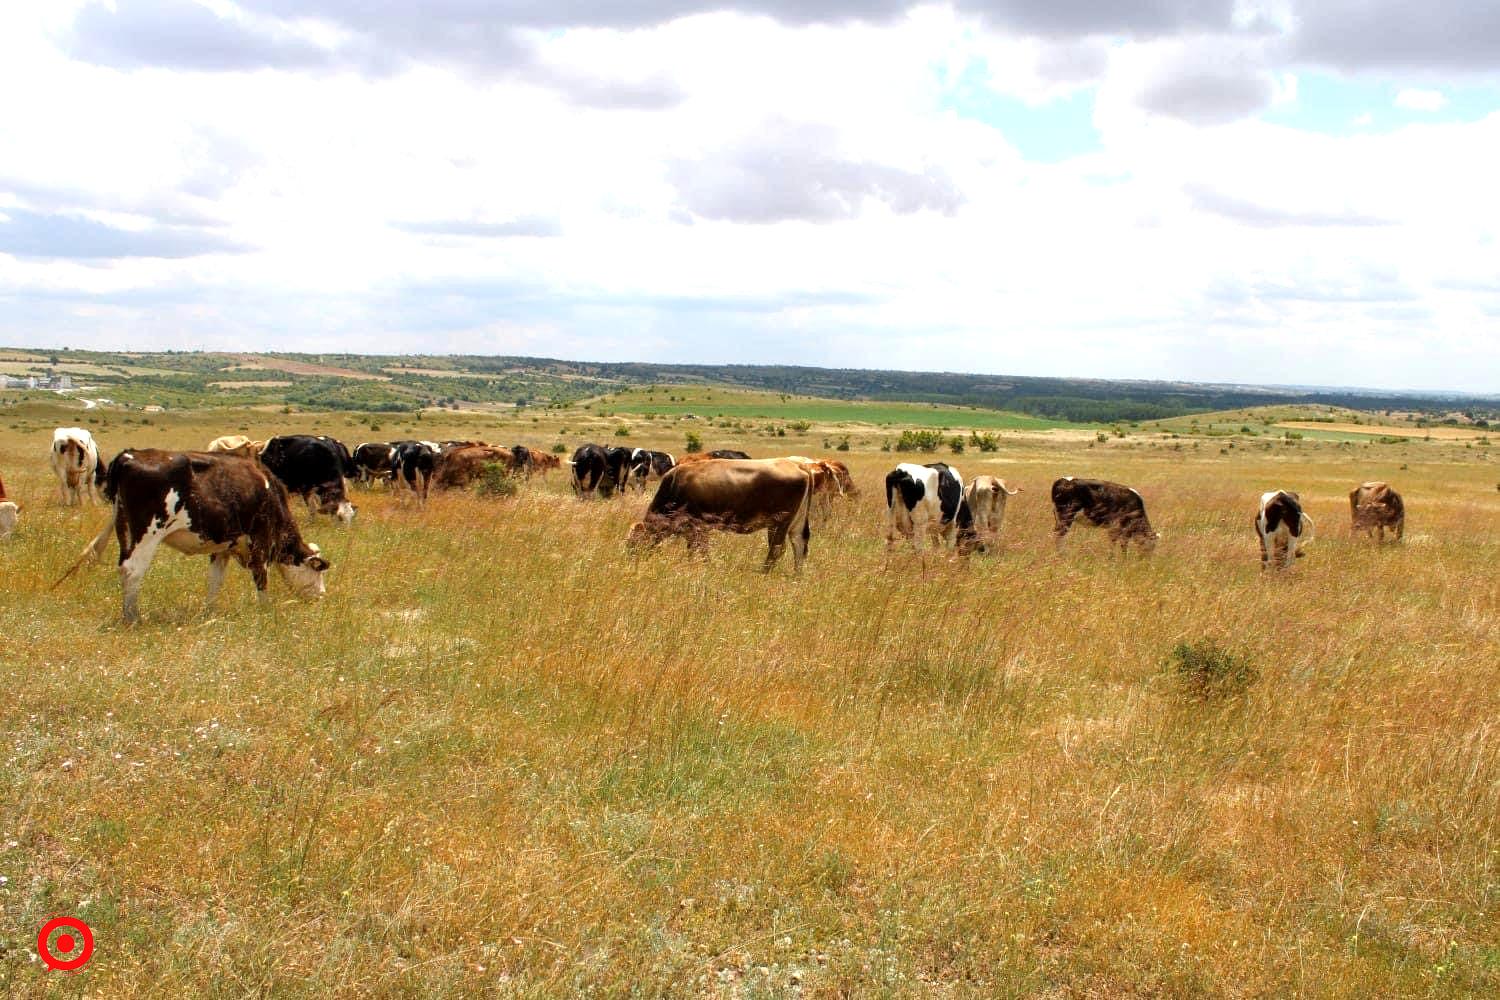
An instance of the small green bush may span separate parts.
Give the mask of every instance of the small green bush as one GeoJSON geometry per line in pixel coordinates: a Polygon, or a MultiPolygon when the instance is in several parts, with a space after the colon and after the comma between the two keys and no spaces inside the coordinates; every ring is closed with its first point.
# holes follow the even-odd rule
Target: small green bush
{"type": "Polygon", "coordinates": [[[1170,653],[1168,668],[1176,677],[1186,693],[1200,700],[1237,697],[1245,693],[1259,678],[1259,673],[1248,657],[1226,650],[1211,638],[1190,642],[1179,642],[1170,653]]]}
{"type": "Polygon", "coordinates": [[[704,449],[701,438],[695,431],[688,431],[685,435],[685,446],[687,451],[691,453],[700,452],[704,449]]]}
{"type": "Polygon", "coordinates": [[[560,441],[553,445],[551,450],[555,454],[565,454],[567,451],[567,445],[560,441]]]}
{"type": "Polygon", "coordinates": [[[964,454],[965,446],[965,441],[963,437],[956,435],[949,439],[948,443],[949,447],[953,454],[958,455],[964,454]]]}
{"type": "Polygon", "coordinates": [[[490,497],[513,497],[518,491],[519,487],[516,479],[505,465],[497,462],[491,462],[484,465],[480,476],[474,484],[474,491],[481,496],[490,497]]]}
{"type": "Polygon", "coordinates": [[[895,444],[895,452],[909,452],[913,451],[930,452],[936,451],[943,442],[943,435],[941,431],[935,430],[904,430],[895,444]]]}
{"type": "Polygon", "coordinates": [[[619,437],[628,437],[630,433],[630,430],[628,426],[623,425],[615,429],[614,436],[619,437]]]}

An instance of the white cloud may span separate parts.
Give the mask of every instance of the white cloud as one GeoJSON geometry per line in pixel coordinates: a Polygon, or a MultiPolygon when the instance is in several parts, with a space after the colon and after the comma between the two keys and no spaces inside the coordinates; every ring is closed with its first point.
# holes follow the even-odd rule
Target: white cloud
{"type": "MultiPolygon", "coordinates": [[[[1474,281],[1500,271],[1500,219],[1491,209],[1489,165],[1500,157],[1500,117],[1340,137],[1266,124],[1267,108],[1305,105],[1312,89],[1264,17],[1220,18],[1232,5],[1128,3],[1099,20],[1091,4],[967,3],[953,9],[827,0],[822,21],[777,0],[758,6],[782,20],[668,0],[634,9],[619,23],[511,31],[484,5],[444,1],[474,13],[524,55],[524,73],[490,64],[495,52],[433,28],[404,52],[394,23],[301,22],[235,50],[217,21],[184,21],[220,48],[175,61],[199,68],[145,65],[164,42],[147,32],[85,62],[68,48],[69,9],[52,5],[0,14],[0,87],[29,99],[0,103],[0,341],[81,345],[516,351],[598,358],[812,363],[1062,374],[1498,388],[1497,289],[1474,281]],[[1026,161],[1004,125],[952,111],[948,90],[974,64],[986,68],[977,84],[1029,107],[1044,130],[1057,96],[1093,94],[1099,149],[1053,165],[1026,161]],[[327,53],[361,36],[377,40],[383,57],[319,64],[305,44],[327,53]]],[[[222,1],[212,11],[238,24],[298,9],[294,0],[222,1]]],[[[586,20],[582,1],[527,10],[586,20]]],[[[394,9],[316,0],[324,12],[394,9]]]]}
{"type": "Polygon", "coordinates": [[[1442,110],[1448,105],[1448,98],[1439,90],[1407,88],[1400,90],[1394,100],[1394,105],[1401,109],[1424,112],[1437,112],[1442,110]]]}

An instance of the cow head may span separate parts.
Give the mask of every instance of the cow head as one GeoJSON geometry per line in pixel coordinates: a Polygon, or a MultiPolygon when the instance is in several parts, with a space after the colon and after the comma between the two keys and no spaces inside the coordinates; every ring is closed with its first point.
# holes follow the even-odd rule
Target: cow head
{"type": "Polygon", "coordinates": [[[319,513],[333,514],[346,526],[352,524],[356,511],[355,505],[345,497],[342,481],[322,485],[313,490],[318,502],[317,509],[319,513]]]}
{"type": "Polygon", "coordinates": [[[630,527],[626,540],[627,548],[636,549],[651,546],[659,540],[656,533],[644,522],[636,522],[630,527]]]}
{"type": "Polygon", "coordinates": [[[287,559],[276,563],[278,570],[289,589],[305,600],[317,600],[326,594],[324,575],[331,564],[320,554],[320,548],[311,542],[294,546],[287,559]]]}

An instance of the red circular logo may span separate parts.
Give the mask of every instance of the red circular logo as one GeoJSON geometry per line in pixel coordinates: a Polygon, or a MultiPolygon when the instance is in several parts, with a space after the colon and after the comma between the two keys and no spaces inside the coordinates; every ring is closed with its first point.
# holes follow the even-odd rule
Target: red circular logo
{"type": "Polygon", "coordinates": [[[47,922],[38,933],[37,946],[39,956],[49,968],[60,971],[73,971],[79,969],[88,962],[93,953],[94,943],[92,932],[88,925],[79,919],[70,917],[58,917],[47,922]],[[55,954],[49,944],[49,936],[61,927],[77,932],[78,937],[66,932],[59,934],[54,942],[57,949],[55,954]],[[79,953],[72,957],[63,957],[73,952],[80,944],[79,953]]]}

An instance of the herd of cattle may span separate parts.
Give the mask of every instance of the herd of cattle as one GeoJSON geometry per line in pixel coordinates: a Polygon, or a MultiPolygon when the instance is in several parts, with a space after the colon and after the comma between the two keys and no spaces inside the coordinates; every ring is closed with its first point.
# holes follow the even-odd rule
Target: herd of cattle
{"type": "MultiPolygon", "coordinates": [[[[50,459],[64,506],[105,500],[114,513],[63,579],[101,553],[112,530],[118,540],[124,619],[137,620],[139,588],[159,545],[210,557],[209,604],[216,596],[231,558],[250,570],[261,598],[266,596],[268,569],[274,565],[293,592],[308,598],[322,595],[328,562],[316,545],[303,540],[290,508],[290,496],[300,496],[310,509],[351,524],[356,512],[346,489],[348,480],[406,486],[422,502],[431,484],[440,489],[463,488],[495,467],[523,477],[561,466],[559,457],[518,444],[507,449],[475,441],[366,443],[352,450],[328,436],[288,435],[257,442],[243,436],[219,437],[202,453],[126,448],[105,465],[91,434],[82,428],[56,429],[50,459]]],[[[643,490],[652,479],[660,483],[642,520],[632,526],[626,540],[633,548],[683,536],[691,550],[703,546],[710,531],[767,532],[766,571],[773,567],[790,541],[796,569],[807,557],[814,505],[859,492],[843,462],[797,456],[756,460],[739,451],[696,452],[678,460],[663,451],[585,444],[569,459],[570,483],[578,498],[643,490]]],[[[888,547],[904,539],[920,551],[932,540],[962,554],[987,551],[998,539],[1008,498],[1020,492],[994,476],[979,476],[966,483],[956,467],[900,463],[885,478],[888,547]]],[[[1114,544],[1152,550],[1158,540],[1138,491],[1116,483],[1068,476],[1051,484],[1055,538],[1060,547],[1078,517],[1105,529],[1114,544]]],[[[1296,493],[1280,490],[1263,494],[1255,521],[1264,567],[1283,568],[1302,555],[1314,528],[1296,493]]],[[[1369,482],[1349,493],[1353,532],[1404,535],[1404,504],[1386,483],[1369,482]]],[[[20,510],[0,481],[0,539],[14,531],[20,510]]]]}

